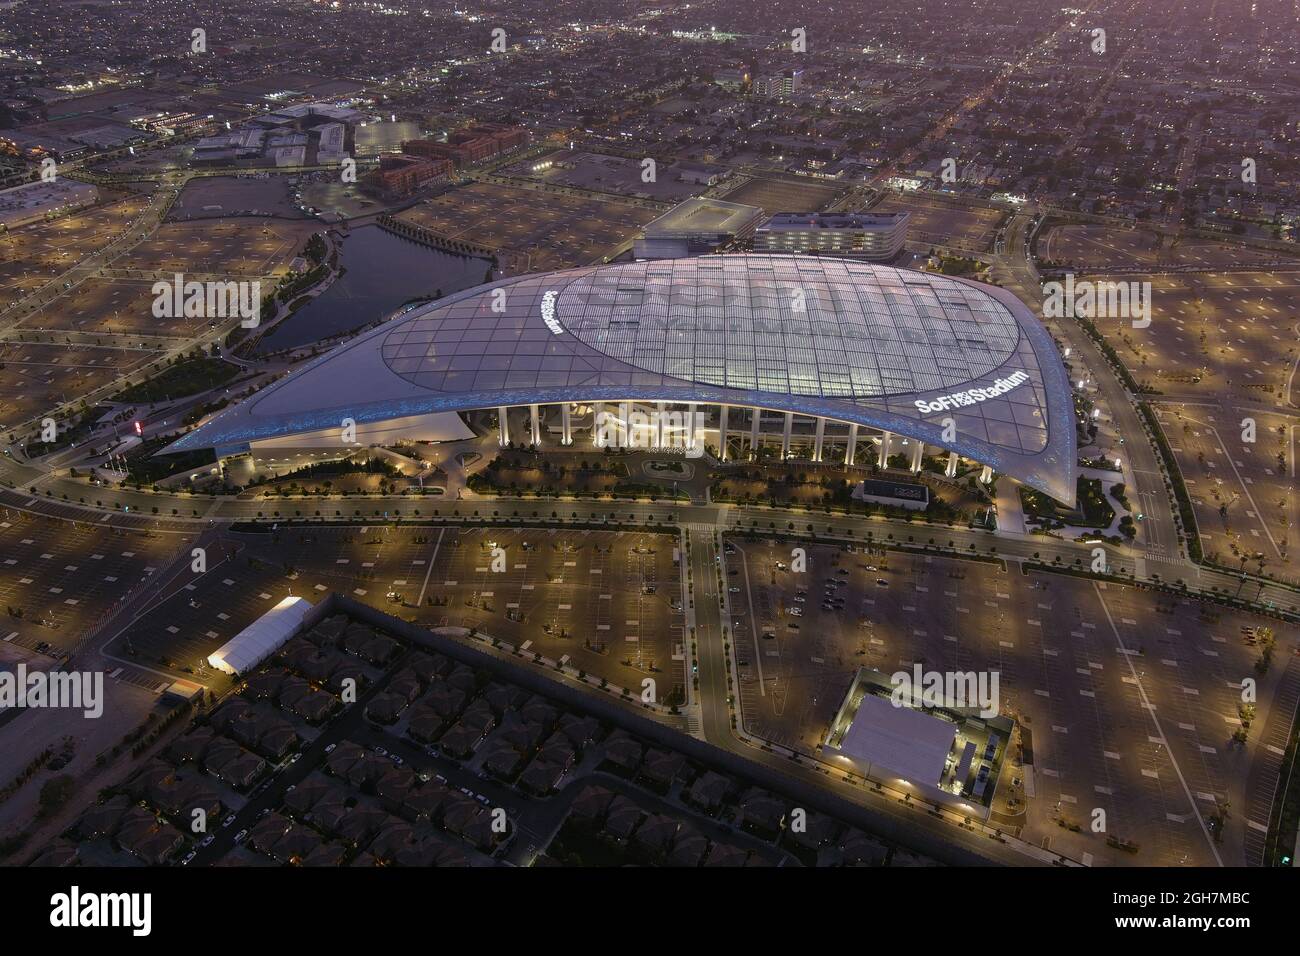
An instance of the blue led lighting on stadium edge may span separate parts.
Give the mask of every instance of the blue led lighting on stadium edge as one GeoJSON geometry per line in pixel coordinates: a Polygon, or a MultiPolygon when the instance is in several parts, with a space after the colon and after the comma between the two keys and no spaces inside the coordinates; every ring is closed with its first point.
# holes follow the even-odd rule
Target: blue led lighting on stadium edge
{"type": "Polygon", "coordinates": [[[359,424],[423,414],[531,404],[643,401],[731,405],[812,416],[884,430],[953,451],[1072,505],[1075,498],[1076,442],[1075,410],[1069,380],[1049,332],[1021,301],[1002,289],[955,278],[835,258],[748,254],[612,264],[516,277],[482,285],[407,312],[329,352],[177,440],[165,452],[234,446],[328,428],[349,417],[359,424]]]}

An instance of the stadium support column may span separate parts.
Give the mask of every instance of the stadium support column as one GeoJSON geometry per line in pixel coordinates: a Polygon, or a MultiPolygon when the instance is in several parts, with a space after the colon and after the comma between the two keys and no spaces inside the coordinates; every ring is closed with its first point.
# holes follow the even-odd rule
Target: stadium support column
{"type": "Polygon", "coordinates": [[[914,444],[913,448],[911,464],[911,474],[917,474],[921,472],[923,463],[924,443],[919,440],[913,439],[914,444]]]}
{"type": "Polygon", "coordinates": [[[534,447],[540,446],[540,423],[539,406],[533,403],[530,407],[531,433],[531,442],[534,447]]]}
{"type": "Polygon", "coordinates": [[[761,410],[755,406],[752,410],[751,432],[750,441],[750,456],[751,460],[758,460],[758,455],[761,418],[761,410]]]}
{"type": "Polygon", "coordinates": [[[992,468],[988,465],[984,465],[980,475],[980,482],[986,485],[990,484],[992,479],[992,468]]]}
{"type": "Polygon", "coordinates": [[[816,421],[816,425],[813,460],[816,462],[821,462],[823,457],[823,452],[824,436],[826,420],[822,417],[818,417],[816,421]]]}
{"type": "Polygon", "coordinates": [[[856,448],[858,437],[858,425],[853,422],[850,426],[844,461],[846,466],[854,466],[856,448]]]}
{"type": "Polygon", "coordinates": [[[499,443],[503,448],[509,444],[508,408],[504,406],[498,407],[499,429],[499,443]]]}
{"type": "Polygon", "coordinates": [[[956,475],[959,457],[956,451],[951,451],[945,471],[945,476],[950,479],[954,478],[956,475]]]}
{"type": "Polygon", "coordinates": [[[607,430],[608,416],[605,403],[600,402],[595,404],[593,411],[593,420],[592,437],[594,446],[598,448],[604,447],[604,438],[607,430]]]}
{"type": "Polygon", "coordinates": [[[697,415],[697,403],[688,403],[688,410],[686,422],[685,450],[693,452],[696,447],[697,435],[696,421],[697,415]]]}
{"type": "Polygon", "coordinates": [[[782,460],[789,460],[791,451],[791,440],[793,420],[793,413],[787,411],[785,414],[782,441],[782,460]]]}
{"type": "Polygon", "coordinates": [[[882,432],[879,461],[878,464],[881,469],[888,468],[888,461],[890,453],[892,434],[888,430],[882,432]]]}
{"type": "Polygon", "coordinates": [[[562,445],[567,446],[572,445],[571,405],[567,402],[561,404],[562,418],[562,445]]]}
{"type": "Polygon", "coordinates": [[[656,405],[656,420],[654,428],[654,447],[663,449],[664,445],[665,428],[664,430],[666,402],[658,402],[656,405]]]}
{"type": "Polygon", "coordinates": [[[719,460],[723,462],[727,461],[727,440],[728,418],[729,407],[725,404],[720,405],[719,420],[719,460]]]}

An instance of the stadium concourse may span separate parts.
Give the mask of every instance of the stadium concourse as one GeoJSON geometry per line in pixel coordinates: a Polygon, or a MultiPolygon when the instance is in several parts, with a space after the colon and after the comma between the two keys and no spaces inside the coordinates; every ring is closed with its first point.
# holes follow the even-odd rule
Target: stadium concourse
{"type": "Polygon", "coordinates": [[[332,449],[342,453],[399,440],[454,441],[473,437],[486,409],[503,445],[589,442],[702,453],[707,446],[719,460],[756,457],[779,440],[781,459],[856,462],[862,442],[872,444],[883,457],[910,453],[911,470],[919,472],[926,445],[947,453],[950,478],[962,457],[983,465],[983,481],[997,471],[1071,506],[1075,500],[1076,414],[1067,374],[1049,332],[1021,302],[1003,289],[949,277],[836,258],[749,254],[612,264],[505,279],[473,288],[400,314],[206,422],[165,449],[166,453],[213,447],[220,458],[292,448],[332,449]]]}

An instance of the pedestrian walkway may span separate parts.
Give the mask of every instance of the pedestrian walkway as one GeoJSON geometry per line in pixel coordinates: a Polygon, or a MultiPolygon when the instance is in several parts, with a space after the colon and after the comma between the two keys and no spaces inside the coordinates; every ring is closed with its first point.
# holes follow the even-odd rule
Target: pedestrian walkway
{"type": "Polygon", "coordinates": [[[998,531],[1019,534],[1026,534],[1024,513],[1019,493],[1019,484],[1008,479],[997,482],[996,498],[997,522],[998,531]]]}

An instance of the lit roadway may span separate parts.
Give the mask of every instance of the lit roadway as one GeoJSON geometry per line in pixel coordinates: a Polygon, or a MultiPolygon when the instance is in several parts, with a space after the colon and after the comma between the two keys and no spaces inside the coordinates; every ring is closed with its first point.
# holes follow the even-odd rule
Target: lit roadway
{"type": "MultiPolygon", "coordinates": [[[[600,523],[614,528],[643,527],[647,524],[702,525],[719,529],[807,537],[809,523],[818,537],[837,537],[863,542],[871,532],[876,543],[967,556],[994,557],[1011,561],[1035,561],[1064,568],[1090,568],[1093,546],[1044,535],[1014,535],[872,516],[833,514],[799,508],[557,498],[472,498],[445,501],[435,496],[306,496],[257,498],[198,495],[97,486],[42,470],[37,464],[16,461],[7,454],[0,457],[0,504],[80,520],[92,520],[149,526],[156,520],[180,530],[210,522],[263,521],[455,520],[473,524],[498,522],[506,526],[519,521],[600,523]]],[[[1170,558],[1163,562],[1134,562],[1145,553],[1132,547],[1105,546],[1110,571],[1141,581],[1172,583],[1182,579],[1189,591],[1237,593],[1242,576],[1200,567],[1184,559],[1170,558]]],[[[1300,594],[1292,588],[1249,579],[1240,596],[1291,614],[1300,613],[1300,594]]]]}
{"type": "MultiPolygon", "coordinates": [[[[1087,365],[1091,387],[1095,388],[1094,402],[1110,420],[1112,431],[1125,439],[1121,453],[1128,487],[1126,492],[1146,517],[1138,524],[1139,536],[1147,557],[1169,560],[1184,558],[1185,552],[1179,541],[1173,503],[1165,489],[1163,472],[1155,450],[1149,441],[1134,399],[1119,378],[1111,372],[1109,362],[1089,335],[1074,321],[1044,319],[1055,336],[1071,348],[1071,360],[1075,366],[1087,365]]],[[[1028,254],[1027,245],[1031,216],[1021,214],[1013,217],[1006,227],[1004,238],[993,258],[996,271],[1004,286],[1029,306],[1037,315],[1042,316],[1041,281],[1028,254]]],[[[1162,579],[1169,580],[1171,576],[1167,571],[1152,568],[1162,579]]],[[[1184,568],[1172,577],[1187,576],[1189,570],[1184,568]]]]}

